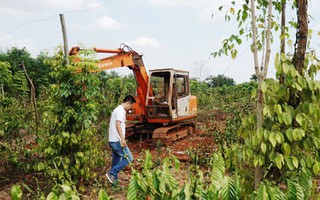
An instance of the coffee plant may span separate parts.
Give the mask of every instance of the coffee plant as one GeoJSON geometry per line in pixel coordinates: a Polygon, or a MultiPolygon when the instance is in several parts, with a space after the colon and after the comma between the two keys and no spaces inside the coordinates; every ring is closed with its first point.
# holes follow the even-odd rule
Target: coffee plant
{"type": "Polygon", "coordinates": [[[290,184],[303,184],[303,190],[298,190],[299,194],[305,197],[309,197],[311,192],[311,176],[308,176],[302,183],[297,180],[294,182],[285,182],[285,179],[292,179],[292,176],[302,177],[310,171],[316,175],[320,173],[319,154],[319,139],[320,127],[318,122],[320,118],[319,105],[319,97],[320,82],[314,79],[316,73],[320,68],[320,64],[311,54],[307,54],[304,66],[304,74],[299,74],[292,64],[290,59],[283,54],[276,57],[275,64],[278,74],[285,77],[284,84],[272,79],[268,79],[263,83],[262,88],[264,95],[265,105],[263,111],[265,121],[263,127],[256,130],[256,119],[254,115],[250,115],[244,119],[239,132],[244,141],[244,145],[241,146],[241,158],[245,163],[250,162],[250,166],[261,166],[264,174],[264,179],[276,183],[286,184],[288,188],[290,184]],[[291,99],[296,99],[295,103],[291,99]]]}
{"type": "Polygon", "coordinates": [[[52,84],[49,91],[50,96],[47,103],[46,112],[43,113],[43,120],[44,128],[42,132],[41,148],[43,148],[43,162],[39,162],[35,168],[40,171],[45,170],[45,173],[58,182],[62,182],[65,180],[76,182],[78,186],[97,175],[91,171],[93,168],[101,165],[103,160],[104,154],[99,149],[100,140],[94,135],[97,131],[95,125],[99,111],[99,105],[98,101],[101,97],[99,87],[100,82],[96,73],[89,72],[95,69],[95,62],[87,57],[91,55],[90,52],[83,52],[84,58],[84,62],[78,63],[74,63],[70,66],[61,65],[63,59],[63,55],[60,50],[49,62],[53,68],[52,76],[56,84],[52,84]]]}

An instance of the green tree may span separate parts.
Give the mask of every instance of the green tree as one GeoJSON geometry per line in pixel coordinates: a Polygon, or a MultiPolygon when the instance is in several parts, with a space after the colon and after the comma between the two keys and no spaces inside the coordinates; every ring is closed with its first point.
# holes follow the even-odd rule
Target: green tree
{"type": "Polygon", "coordinates": [[[35,86],[37,97],[39,94],[39,90],[42,88],[46,88],[52,81],[50,78],[50,66],[45,62],[49,57],[45,51],[41,52],[36,58],[32,58],[29,52],[25,48],[19,49],[14,47],[4,53],[5,52],[0,52],[0,61],[6,62],[10,63],[12,75],[16,82],[15,84],[12,80],[13,85],[9,87],[4,88],[13,96],[20,95],[24,96],[26,91],[29,91],[28,87],[29,87],[24,73],[20,73],[24,71],[22,70],[21,64],[23,61],[29,75],[35,86]],[[20,85],[21,88],[19,88],[19,83],[20,85]]]}
{"type": "Polygon", "coordinates": [[[4,91],[4,87],[5,85],[9,85],[9,84],[11,81],[12,75],[10,70],[10,66],[11,67],[9,63],[0,61],[0,85],[1,95],[2,99],[3,99],[5,95],[4,91]]]}
{"type": "Polygon", "coordinates": [[[250,78],[250,80],[257,82],[258,80],[257,75],[256,74],[252,74],[250,78]]]}
{"type": "Polygon", "coordinates": [[[209,77],[205,79],[205,83],[206,81],[210,87],[221,87],[225,85],[226,86],[228,86],[235,85],[235,81],[231,78],[227,77],[224,75],[220,75],[216,76],[209,76],[209,77]]]}

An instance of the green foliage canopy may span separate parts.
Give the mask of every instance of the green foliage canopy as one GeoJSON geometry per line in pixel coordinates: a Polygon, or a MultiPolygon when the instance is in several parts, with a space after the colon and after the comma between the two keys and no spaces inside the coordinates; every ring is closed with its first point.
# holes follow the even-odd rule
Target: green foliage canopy
{"type": "Polygon", "coordinates": [[[213,75],[209,76],[209,77],[205,79],[205,83],[206,81],[210,87],[217,87],[228,86],[235,85],[235,81],[231,78],[227,77],[224,75],[212,76],[213,75]]]}

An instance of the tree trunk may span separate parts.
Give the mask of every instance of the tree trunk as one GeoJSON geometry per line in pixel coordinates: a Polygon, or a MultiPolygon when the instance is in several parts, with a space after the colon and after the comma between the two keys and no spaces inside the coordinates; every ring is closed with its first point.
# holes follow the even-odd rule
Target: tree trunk
{"type": "MultiPolygon", "coordinates": [[[[256,112],[257,118],[257,122],[256,126],[257,130],[261,127],[263,127],[263,108],[264,104],[263,97],[263,93],[261,87],[262,83],[266,77],[268,69],[270,56],[271,52],[270,45],[271,41],[270,40],[271,29],[272,7],[272,0],[269,0],[268,9],[268,15],[266,33],[265,39],[266,41],[265,46],[266,44],[266,49],[264,63],[259,69],[258,60],[257,35],[256,17],[255,12],[255,1],[251,0],[251,4],[252,24],[252,36],[253,42],[252,47],[253,45],[253,50],[255,70],[258,80],[258,88],[257,105],[256,112]]],[[[261,182],[263,176],[262,169],[258,164],[255,168],[254,177],[255,185],[254,185],[256,190],[257,190],[261,182]]]]}
{"type": "MultiPolygon", "coordinates": [[[[258,83],[257,100],[256,114],[257,116],[257,131],[259,127],[263,127],[263,105],[264,107],[263,93],[261,87],[262,83],[264,80],[264,78],[260,76],[259,78],[258,76],[258,83]]],[[[260,184],[263,175],[262,170],[260,166],[256,166],[254,172],[254,180],[255,190],[257,190],[260,184]]]]}
{"type": "MultiPolygon", "coordinates": [[[[295,50],[292,61],[295,68],[299,73],[299,74],[303,76],[304,74],[304,64],[306,49],[307,44],[308,28],[308,21],[307,6],[308,0],[297,0],[297,24],[298,24],[296,36],[295,50]]],[[[290,102],[289,102],[291,106],[296,107],[300,104],[300,100],[299,95],[298,95],[294,93],[289,94],[291,95],[290,102]]]]}
{"type": "Polygon", "coordinates": [[[304,62],[306,49],[308,32],[308,21],[307,6],[308,0],[297,0],[297,22],[298,26],[296,39],[295,48],[295,52],[293,58],[293,63],[295,67],[300,74],[301,75],[303,75],[303,64],[304,62]]]}

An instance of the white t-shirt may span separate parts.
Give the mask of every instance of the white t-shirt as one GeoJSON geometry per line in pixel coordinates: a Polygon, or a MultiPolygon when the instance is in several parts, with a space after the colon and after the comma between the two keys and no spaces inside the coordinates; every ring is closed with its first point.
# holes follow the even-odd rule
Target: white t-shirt
{"type": "Polygon", "coordinates": [[[121,138],[120,137],[117,131],[116,126],[116,121],[120,121],[121,123],[121,127],[123,136],[125,139],[125,126],[126,116],[126,112],[122,105],[120,105],[114,109],[111,116],[109,127],[109,142],[115,142],[120,141],[121,138]]]}

